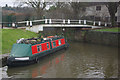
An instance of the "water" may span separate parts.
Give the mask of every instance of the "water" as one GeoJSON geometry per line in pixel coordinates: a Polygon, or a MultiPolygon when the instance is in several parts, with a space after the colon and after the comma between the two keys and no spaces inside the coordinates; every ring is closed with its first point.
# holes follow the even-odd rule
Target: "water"
{"type": "Polygon", "coordinates": [[[117,78],[118,74],[118,48],[116,47],[105,46],[92,44],[83,43],[73,42],[69,42],[70,46],[69,49],[60,51],[44,57],[40,59],[40,62],[36,64],[33,64],[28,66],[12,68],[9,68],[6,66],[2,68],[2,74],[3,78],[7,78],[5,77],[12,78],[117,78]]]}

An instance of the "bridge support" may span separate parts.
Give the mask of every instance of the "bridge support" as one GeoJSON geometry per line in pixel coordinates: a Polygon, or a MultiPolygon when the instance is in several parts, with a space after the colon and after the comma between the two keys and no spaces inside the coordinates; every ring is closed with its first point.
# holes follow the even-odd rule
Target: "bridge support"
{"type": "Polygon", "coordinates": [[[27,27],[26,26],[26,30],[33,31],[31,32],[39,33],[39,31],[43,31],[43,26],[41,25],[35,25],[37,26],[27,27]]]}

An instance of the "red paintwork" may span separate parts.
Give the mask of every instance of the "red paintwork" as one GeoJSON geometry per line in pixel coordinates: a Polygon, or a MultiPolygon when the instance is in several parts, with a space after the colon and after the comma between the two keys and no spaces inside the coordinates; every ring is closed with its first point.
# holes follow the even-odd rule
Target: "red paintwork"
{"type": "Polygon", "coordinates": [[[52,41],[52,48],[54,48],[62,45],[65,44],[65,39],[63,38],[64,39],[60,39],[56,40],[52,41]],[[55,41],[56,45],[56,46],[53,47],[53,42],[55,41]],[[59,45],[59,42],[57,41],[61,40],[61,45],[59,45]]]}
{"type": "Polygon", "coordinates": [[[37,52],[37,45],[33,45],[35,46],[32,46],[32,54],[38,53],[37,52]]]}
{"type": "Polygon", "coordinates": [[[48,42],[45,43],[39,44],[32,46],[32,54],[34,54],[39,53],[43,51],[48,50],[50,49],[50,43],[48,42]],[[42,51],[39,51],[38,53],[37,48],[38,45],[41,45],[42,49],[42,51]],[[49,44],[49,48],[47,49],[47,43],[49,44]]]}
{"type": "MultiPolygon", "coordinates": [[[[48,42],[40,44],[39,44],[32,46],[32,54],[34,54],[39,53],[43,51],[51,49],[50,48],[50,43],[48,42]],[[38,45],[41,45],[42,49],[43,50],[38,52],[37,49],[37,47],[38,45]],[[47,43],[49,43],[49,49],[47,49],[47,43]]],[[[52,41],[52,48],[54,48],[62,45],[65,44],[65,39],[63,38],[64,39],[60,39],[56,40],[52,41]],[[55,41],[56,45],[56,46],[53,47],[53,42],[55,41]],[[59,45],[59,40],[61,40],[61,45],[59,45]]]]}

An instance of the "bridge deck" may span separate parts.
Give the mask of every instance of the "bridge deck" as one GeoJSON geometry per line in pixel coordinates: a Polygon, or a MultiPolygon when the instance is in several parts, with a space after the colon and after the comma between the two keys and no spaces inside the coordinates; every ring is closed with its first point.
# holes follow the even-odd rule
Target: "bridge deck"
{"type": "Polygon", "coordinates": [[[84,25],[74,24],[44,24],[42,25],[35,25],[32,27],[39,27],[37,26],[46,27],[81,27],[84,28],[82,27],[87,28],[102,28],[99,26],[88,25],[84,25]]]}
{"type": "Polygon", "coordinates": [[[31,27],[26,27],[26,30],[28,30],[38,33],[39,31],[43,31],[43,28],[48,27],[52,27],[50,28],[54,27],[56,28],[59,27],[72,27],[76,28],[74,27],[79,28],[102,28],[100,26],[96,26],[88,25],[80,25],[76,24],[78,25],[73,24],[75,25],[69,24],[45,24],[41,25],[35,25],[31,27]]]}

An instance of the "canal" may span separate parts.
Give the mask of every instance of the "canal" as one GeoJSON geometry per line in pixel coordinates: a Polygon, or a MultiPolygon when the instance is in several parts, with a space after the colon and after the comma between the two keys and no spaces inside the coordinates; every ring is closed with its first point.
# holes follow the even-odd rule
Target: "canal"
{"type": "Polygon", "coordinates": [[[39,63],[30,65],[28,66],[19,67],[13,68],[8,68],[7,66],[3,67],[2,68],[2,74],[3,78],[117,78],[118,74],[118,48],[116,47],[107,46],[91,44],[86,43],[74,42],[69,42],[70,47],[66,50],[62,50],[49,55],[44,57],[40,59],[39,63]]]}

